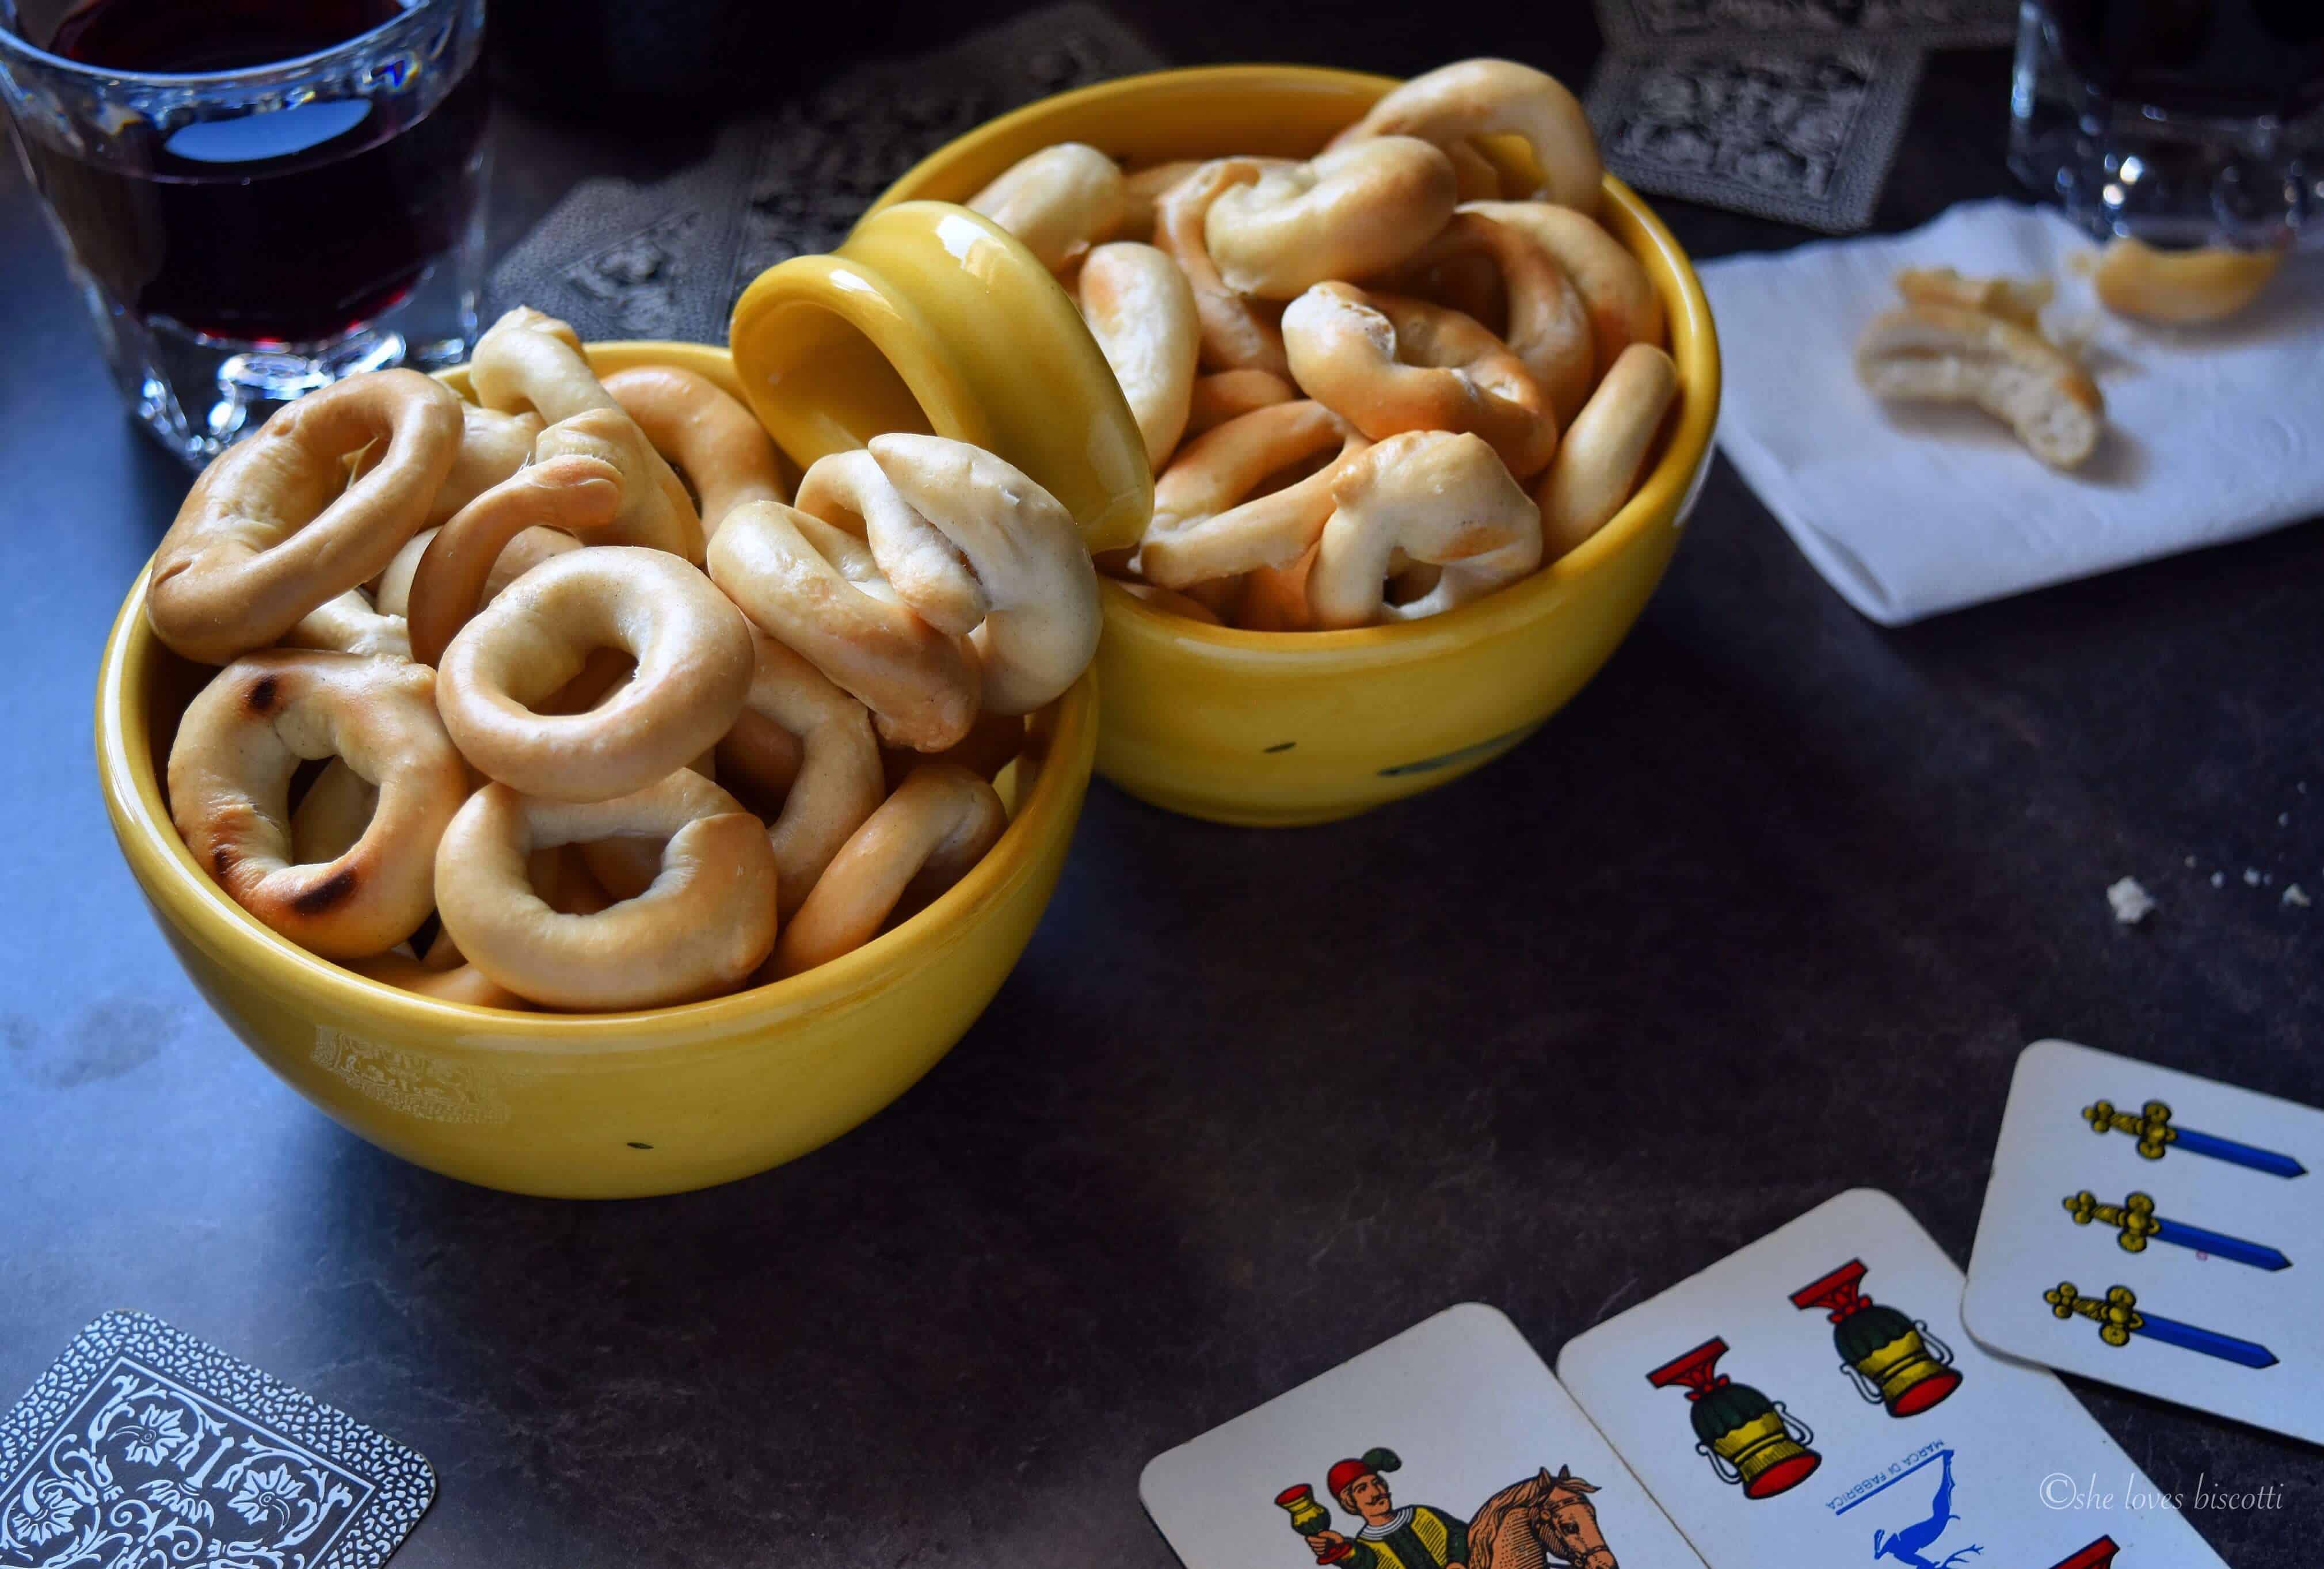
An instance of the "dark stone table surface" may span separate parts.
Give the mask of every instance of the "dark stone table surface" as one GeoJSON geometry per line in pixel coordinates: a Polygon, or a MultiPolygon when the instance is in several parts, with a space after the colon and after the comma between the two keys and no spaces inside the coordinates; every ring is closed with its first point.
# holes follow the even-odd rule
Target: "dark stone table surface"
{"type": "MultiPolygon", "coordinates": [[[[199,1001],[157,937],[110,839],[95,784],[88,711],[100,639],[186,482],[123,418],[14,160],[0,184],[0,610],[14,662],[0,697],[0,1386],[23,1387],[102,1310],[147,1309],[388,1430],[433,1459],[441,1486],[398,1564],[1170,1564],[1134,1492],[1146,1459],[1458,1300],[1497,1303],[1549,1357],[1570,1336],[1852,1185],[1889,1189],[1965,1262],[2014,1057],[2052,1034],[2324,1104],[2324,912],[2279,902],[2293,879],[2324,897],[2324,530],[2310,526],[1888,632],[1829,592],[1722,462],[1662,590],[1605,672],[1535,740],[1478,775],[1352,822],[1304,831],[1238,831],[1169,817],[1096,784],[1059,891],[1016,974],[954,1053],[888,1112],[821,1152],[757,1178],[688,1197],[595,1205],[510,1198],[416,1170],[346,1134],[267,1074],[199,1001]],[[2143,929],[2118,928],[2102,891],[2132,873],[2161,900],[2143,929]]],[[[1582,80],[1598,42],[1579,5],[1540,24],[1439,6],[1382,7],[1362,26],[1213,4],[1133,13],[1173,59],[1305,58],[1404,72],[1470,52],[1513,52],[1582,80]]],[[[2324,1529],[2324,1463],[2313,1447],[2080,1381],[2077,1393],[2163,1491],[2281,1489],[2280,1510],[2191,1516],[2239,1569],[2313,1564],[2324,1529]]],[[[1879,217],[1891,228],[2003,189],[2004,54],[1938,56],[1879,217]]],[[[702,152],[706,131],[565,127],[510,111],[499,116],[494,240],[504,245],[586,173],[662,173],[702,152]]],[[[1696,254],[1796,243],[1800,231],[1664,202],[1696,254]]],[[[975,5],[915,19],[899,42],[971,26],[975,5]]]]}

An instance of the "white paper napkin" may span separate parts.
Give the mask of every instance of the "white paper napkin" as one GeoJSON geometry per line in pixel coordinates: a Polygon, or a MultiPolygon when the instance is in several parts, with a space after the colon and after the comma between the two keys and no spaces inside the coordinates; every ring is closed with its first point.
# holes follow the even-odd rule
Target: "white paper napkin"
{"type": "Polygon", "coordinates": [[[1719,444],[1821,575],[1864,615],[1891,625],[2324,514],[2324,254],[2296,253],[2245,314],[2209,328],[2160,328],[2122,320],[2098,310],[2087,280],[2066,264],[2090,244],[2056,211],[1994,201],[1960,206],[1907,235],[1811,244],[1785,253],[1720,259],[1700,269],[1718,327],[1726,375],[1719,444]],[[2042,466],[1998,424],[1973,408],[1879,402],[1855,378],[1852,344],[1866,320],[1900,302],[1892,278],[1902,267],[1946,264],[1967,273],[2051,277],[2059,291],[2043,321],[2052,338],[2089,337],[2081,355],[2107,398],[2109,431],[2082,469],[2064,475],[2042,466]]]}

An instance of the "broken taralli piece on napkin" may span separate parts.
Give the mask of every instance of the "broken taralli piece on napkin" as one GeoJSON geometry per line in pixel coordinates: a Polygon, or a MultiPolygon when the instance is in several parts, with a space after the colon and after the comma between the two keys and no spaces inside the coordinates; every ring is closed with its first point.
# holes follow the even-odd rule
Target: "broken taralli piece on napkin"
{"type": "Polygon", "coordinates": [[[2104,427],[2104,401],[2096,384],[2078,363],[2038,332],[2038,311],[2048,297],[2047,281],[1966,278],[1948,268],[1902,272],[1895,280],[1909,304],[1873,318],[1857,342],[1857,373],[1867,388],[1881,398],[1971,402],[2009,425],[2020,442],[2043,463],[2061,470],[2078,466],[2094,452],[2104,427]]]}

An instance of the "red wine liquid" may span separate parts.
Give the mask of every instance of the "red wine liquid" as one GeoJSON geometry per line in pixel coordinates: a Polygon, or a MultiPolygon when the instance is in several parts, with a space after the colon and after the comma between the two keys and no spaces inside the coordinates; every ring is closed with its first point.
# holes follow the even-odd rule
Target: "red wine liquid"
{"type": "MultiPolygon", "coordinates": [[[[207,336],[267,344],[326,341],[392,307],[459,237],[477,194],[472,171],[486,114],[483,70],[475,66],[419,119],[400,118],[414,93],[311,103],[292,109],[184,127],[111,164],[90,163],[32,134],[22,138],[41,188],[69,235],[76,257],[113,297],[142,318],[164,318],[207,336]]],[[[69,16],[49,44],[51,52],[100,69],[168,73],[233,70],[323,51],[402,14],[392,0],[97,0],[69,16]]]]}
{"type": "Polygon", "coordinates": [[[2317,0],[2049,0],[2061,50],[2073,68],[2111,97],[2200,116],[2299,118],[2324,104],[2324,4],[2317,0]]]}

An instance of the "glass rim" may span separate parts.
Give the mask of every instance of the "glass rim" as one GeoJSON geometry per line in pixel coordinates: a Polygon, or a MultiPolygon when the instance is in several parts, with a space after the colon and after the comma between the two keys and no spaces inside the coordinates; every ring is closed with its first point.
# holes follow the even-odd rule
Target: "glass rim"
{"type": "Polygon", "coordinates": [[[302,76],[355,52],[430,11],[460,7],[470,0],[399,0],[401,14],[327,49],[263,64],[224,70],[196,72],[150,72],[107,68],[69,59],[34,45],[14,29],[19,7],[10,0],[0,0],[0,57],[16,55],[51,69],[97,82],[115,82],[161,88],[187,88],[262,84],[302,76]]]}

